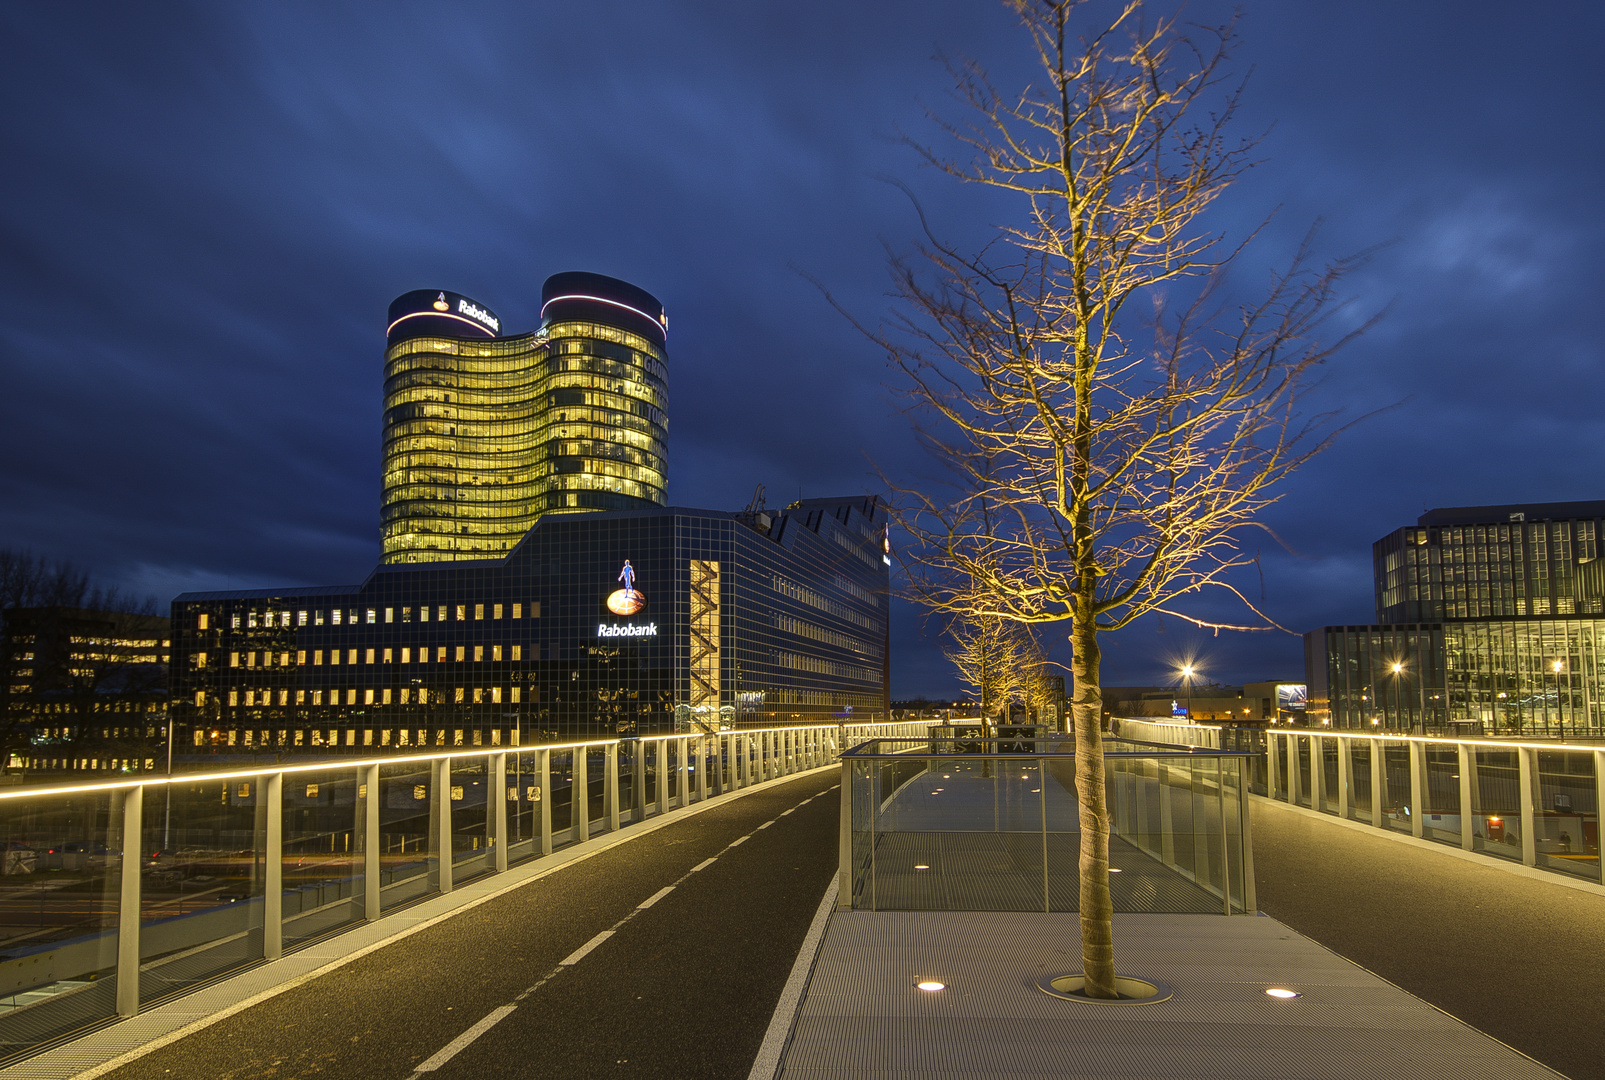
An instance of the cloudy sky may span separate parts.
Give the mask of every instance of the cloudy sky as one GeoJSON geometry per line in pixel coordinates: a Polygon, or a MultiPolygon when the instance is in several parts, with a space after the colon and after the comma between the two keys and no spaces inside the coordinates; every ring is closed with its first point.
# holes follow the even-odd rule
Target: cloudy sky
{"type": "MultiPolygon", "coordinates": [[[[876,467],[903,477],[923,467],[889,401],[885,362],[822,301],[808,274],[871,322],[887,313],[885,247],[906,248],[918,224],[890,177],[912,185],[945,235],[983,237],[996,209],[920,168],[896,135],[925,133],[925,108],[953,111],[938,53],[976,57],[1005,88],[1032,78],[1023,40],[1004,6],[975,0],[555,4],[0,3],[0,380],[0,544],[78,561],[103,580],[167,598],[184,589],[359,582],[377,559],[381,351],[388,300],[416,287],[458,290],[491,305],[514,332],[535,326],[542,279],[579,268],[622,277],[656,293],[671,312],[671,502],[738,509],[763,482],[772,501],[874,490],[876,467]]],[[[1331,364],[1314,403],[1355,417],[1389,404],[1304,472],[1267,519],[1289,550],[1264,542],[1267,610],[1293,629],[1370,620],[1369,543],[1433,506],[1605,497],[1600,471],[1605,99],[1591,75],[1605,17],[1600,4],[1347,0],[1327,4],[1248,2],[1237,63],[1251,77],[1241,131],[1268,130],[1265,159],[1218,209],[1218,227],[1237,231],[1278,209],[1244,273],[1268,272],[1318,218],[1322,256],[1388,245],[1350,285],[1357,311],[1389,310],[1381,326],[1331,364]]],[[[1303,646],[1292,635],[1205,638],[1174,625],[1143,625],[1105,646],[1106,682],[1164,681],[1183,652],[1221,682],[1299,675],[1303,646]]],[[[910,606],[894,615],[894,696],[951,693],[952,680],[910,606]]],[[[1192,20],[1218,22],[1228,7],[1203,1],[1186,9],[1192,20]]]]}

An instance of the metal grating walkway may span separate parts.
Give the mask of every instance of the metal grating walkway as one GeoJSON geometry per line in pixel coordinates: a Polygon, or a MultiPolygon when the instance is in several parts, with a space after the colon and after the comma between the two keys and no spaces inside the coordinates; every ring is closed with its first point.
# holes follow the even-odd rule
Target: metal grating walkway
{"type": "Polygon", "coordinates": [[[1074,914],[837,912],[832,918],[779,1075],[785,1080],[1003,1078],[1294,1080],[1359,1076],[1408,1076],[1422,1080],[1553,1079],[1557,1074],[1267,918],[1188,915],[1116,915],[1118,969],[1171,983],[1176,996],[1153,1006],[1115,1007],[1064,1002],[1035,989],[1036,978],[1079,970],[1079,932],[1074,914]],[[1278,1002],[1262,992],[1273,985],[1302,991],[1298,1000],[1278,1002]],[[919,992],[914,983],[931,977],[948,984],[940,993],[919,992]]]}

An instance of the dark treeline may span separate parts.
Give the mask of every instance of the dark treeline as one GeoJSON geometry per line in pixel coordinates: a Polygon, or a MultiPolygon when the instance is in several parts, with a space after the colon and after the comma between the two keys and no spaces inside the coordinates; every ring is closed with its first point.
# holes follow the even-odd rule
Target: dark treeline
{"type": "Polygon", "coordinates": [[[59,607],[154,616],[159,612],[154,596],[139,597],[115,586],[103,587],[93,583],[89,572],[66,560],[50,560],[25,549],[0,548],[0,610],[48,607],[59,607]]]}

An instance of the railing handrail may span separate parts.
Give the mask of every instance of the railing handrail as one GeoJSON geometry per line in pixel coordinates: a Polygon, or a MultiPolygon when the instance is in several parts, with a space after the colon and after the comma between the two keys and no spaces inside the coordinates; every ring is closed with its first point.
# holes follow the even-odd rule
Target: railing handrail
{"type": "MultiPolygon", "coordinates": [[[[992,758],[1018,759],[1022,757],[1074,759],[1074,751],[1036,749],[1017,752],[992,751],[979,753],[939,750],[907,750],[894,753],[887,753],[866,750],[872,743],[924,741],[913,736],[876,737],[842,751],[840,757],[866,759],[920,757],[965,759],[992,758]]],[[[1137,751],[1104,751],[1104,757],[1178,757],[1193,758],[1216,757],[1259,757],[1262,751],[1225,750],[1207,747],[1178,747],[1174,749],[1161,749],[1137,751]]],[[[1015,738],[975,738],[961,737],[955,741],[1017,744],[1029,740],[1045,739],[1033,735],[1015,738]]],[[[1143,744],[1160,747],[1166,744],[1143,744]]],[[[1120,740],[1134,742],[1138,740],[1120,740]]]]}
{"type": "Polygon", "coordinates": [[[1369,731],[1320,727],[1312,728],[1281,725],[1263,730],[1269,735],[1331,738],[1388,742],[1479,746],[1497,749],[1525,749],[1554,752],[1593,752],[1605,750],[1605,742],[1584,744],[1553,742],[1534,742],[1471,737],[1416,735],[1403,732],[1384,730],[1369,731]]]}

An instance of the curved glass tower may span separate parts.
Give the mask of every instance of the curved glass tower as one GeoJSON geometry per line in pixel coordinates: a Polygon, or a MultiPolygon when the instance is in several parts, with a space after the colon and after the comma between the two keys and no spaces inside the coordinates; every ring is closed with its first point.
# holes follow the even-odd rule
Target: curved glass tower
{"type": "Polygon", "coordinates": [[[383,449],[382,552],[386,564],[500,557],[513,547],[542,513],[626,509],[665,504],[666,428],[665,315],[654,297],[624,282],[594,274],[566,273],[548,279],[542,293],[543,325],[534,333],[502,338],[500,321],[488,308],[458,294],[428,289],[405,294],[391,304],[386,351],[383,449]]]}

